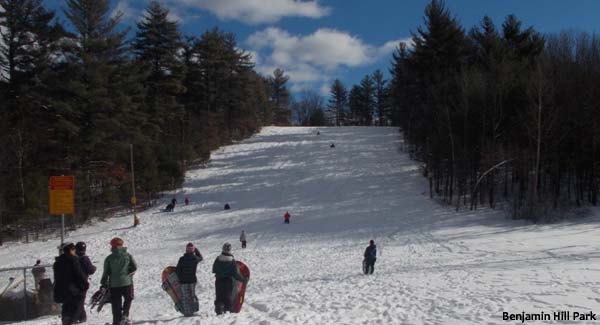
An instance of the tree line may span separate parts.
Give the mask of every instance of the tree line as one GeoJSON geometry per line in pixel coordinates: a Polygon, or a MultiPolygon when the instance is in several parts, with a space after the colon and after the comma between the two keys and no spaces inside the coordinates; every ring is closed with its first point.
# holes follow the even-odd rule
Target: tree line
{"type": "Polygon", "coordinates": [[[42,222],[48,211],[48,176],[53,175],[76,175],[76,220],[85,220],[98,215],[107,207],[129,202],[131,195],[129,145],[133,144],[137,193],[140,200],[151,200],[161,191],[176,188],[191,164],[209,159],[210,151],[221,145],[250,136],[264,125],[289,125],[291,116],[286,86],[287,78],[280,69],[267,78],[254,71],[251,54],[239,49],[234,35],[216,28],[194,35],[183,35],[177,22],[169,18],[169,10],[157,1],[151,1],[133,31],[122,27],[122,13],[112,14],[110,0],[65,0],[62,7],[67,22],[63,24],[57,18],[55,12],[46,8],[41,0],[0,0],[0,185],[0,224],[42,222]]]}
{"type": "Polygon", "coordinates": [[[511,212],[513,217],[542,221],[555,218],[567,207],[598,204],[600,165],[600,37],[584,33],[565,33],[542,35],[510,14],[499,28],[489,17],[484,17],[479,25],[466,31],[449,11],[442,0],[432,0],[425,10],[425,22],[412,36],[412,44],[401,44],[393,57],[389,87],[390,117],[393,124],[400,126],[414,156],[424,163],[423,173],[429,180],[430,193],[459,208],[463,206],[472,209],[484,204],[494,208],[499,202],[511,212]]]}

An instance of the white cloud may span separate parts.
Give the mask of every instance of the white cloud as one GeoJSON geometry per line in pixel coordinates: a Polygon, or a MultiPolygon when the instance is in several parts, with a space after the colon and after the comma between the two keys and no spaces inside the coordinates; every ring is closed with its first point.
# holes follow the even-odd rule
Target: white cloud
{"type": "Polygon", "coordinates": [[[332,8],[321,6],[317,0],[306,1],[298,0],[177,0],[177,4],[210,11],[222,20],[238,20],[248,24],[274,23],[285,17],[295,17],[318,18],[324,17],[330,13],[332,8]]]}
{"type": "MultiPolygon", "coordinates": [[[[331,81],[342,68],[351,68],[369,65],[388,56],[398,47],[400,40],[389,41],[380,46],[368,44],[358,37],[345,32],[332,29],[322,28],[309,35],[293,35],[281,29],[272,27],[251,34],[246,41],[247,45],[254,51],[261,54],[261,61],[257,66],[257,70],[264,74],[271,74],[274,69],[278,67],[284,69],[289,76],[292,84],[292,90],[301,90],[317,82],[325,84],[331,81]]],[[[330,91],[327,84],[327,93],[330,91]]],[[[319,91],[324,92],[323,87],[319,91]]]]}
{"type": "Polygon", "coordinates": [[[113,10],[111,14],[111,17],[116,17],[117,14],[122,13],[122,20],[136,19],[140,17],[142,13],[138,10],[134,8],[130,5],[129,0],[120,0],[117,4],[117,5],[113,10]]]}

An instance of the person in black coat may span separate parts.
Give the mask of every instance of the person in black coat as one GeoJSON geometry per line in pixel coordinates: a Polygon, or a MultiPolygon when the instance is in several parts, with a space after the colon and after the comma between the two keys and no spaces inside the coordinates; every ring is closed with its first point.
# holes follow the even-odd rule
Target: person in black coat
{"type": "Polygon", "coordinates": [[[96,266],[93,265],[90,259],[86,254],[86,246],[85,242],[78,242],[75,246],[77,255],[81,266],[82,270],[86,276],[86,289],[83,295],[83,300],[82,298],[81,303],[80,310],[82,311],[78,322],[86,322],[87,316],[85,310],[85,299],[87,292],[89,288],[89,277],[96,272],[96,266]]]}
{"type": "Polygon", "coordinates": [[[87,278],[81,267],[78,257],[76,255],[75,245],[71,243],[63,245],[62,254],[57,257],[53,266],[54,276],[54,299],[56,303],[62,303],[62,311],[61,316],[63,325],[68,325],[73,324],[78,321],[81,317],[84,296],[87,284],[87,278]]]}
{"type": "Polygon", "coordinates": [[[376,261],[376,257],[377,253],[376,245],[374,244],[374,240],[370,240],[370,244],[369,245],[366,249],[364,254],[364,258],[366,263],[365,274],[373,274],[374,270],[374,265],[376,261]]]}
{"type": "Polygon", "coordinates": [[[183,309],[184,316],[191,316],[199,309],[198,300],[195,292],[195,288],[197,281],[196,273],[198,264],[204,259],[198,250],[192,243],[188,243],[186,247],[186,252],[179,260],[176,267],[176,273],[181,286],[182,298],[181,302],[183,309]]]}
{"type": "Polygon", "coordinates": [[[176,272],[180,283],[185,284],[193,283],[197,283],[196,270],[197,272],[197,265],[204,259],[198,250],[192,243],[188,243],[186,247],[186,252],[179,260],[176,267],[176,272]]]}

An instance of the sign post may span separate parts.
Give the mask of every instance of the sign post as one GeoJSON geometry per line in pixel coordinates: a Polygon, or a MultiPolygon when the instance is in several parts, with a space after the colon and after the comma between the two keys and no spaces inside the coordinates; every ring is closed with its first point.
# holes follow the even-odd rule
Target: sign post
{"type": "Polygon", "coordinates": [[[64,243],[65,229],[65,215],[74,215],[74,176],[51,176],[50,179],[49,202],[50,215],[61,215],[61,248],[64,243]]]}

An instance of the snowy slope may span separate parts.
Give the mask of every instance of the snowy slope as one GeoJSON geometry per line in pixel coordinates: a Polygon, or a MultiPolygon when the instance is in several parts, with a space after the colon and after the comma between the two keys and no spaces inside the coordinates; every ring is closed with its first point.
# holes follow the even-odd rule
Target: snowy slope
{"type": "MultiPolygon", "coordinates": [[[[134,324],[333,324],[502,324],[502,311],[515,313],[565,310],[585,312],[598,309],[600,298],[600,230],[595,216],[577,222],[540,226],[508,221],[498,211],[458,212],[430,200],[426,194],[427,186],[416,164],[398,149],[402,139],[395,128],[322,128],[320,137],[313,128],[265,128],[260,134],[244,142],[214,152],[209,168],[189,171],[184,187],[177,195],[179,203],[188,195],[192,204],[177,207],[174,213],[145,212],[141,215],[142,225],[136,229],[130,229],[131,217],[114,219],[69,234],[69,241],[88,241],[88,251],[101,270],[101,262],[109,252],[109,239],[114,236],[121,236],[141,268],[135,276],[136,296],[132,309],[134,324]],[[225,240],[234,244],[234,256],[248,264],[252,272],[245,307],[241,314],[218,317],[213,315],[214,284],[210,268],[225,240]],[[176,263],[188,241],[196,243],[207,260],[198,267],[200,311],[197,317],[184,318],[173,309],[168,297],[160,288],[160,272],[165,266],[176,263]],[[376,240],[380,252],[374,276],[361,275],[362,254],[370,238],[376,240]],[[238,240],[242,228],[248,233],[248,249],[241,251],[238,240]],[[292,225],[284,225],[282,217],[287,209],[292,215],[292,225]],[[226,201],[234,208],[229,211],[221,210],[226,201]],[[328,147],[333,141],[337,148],[328,147]]],[[[0,249],[2,267],[28,264],[40,257],[48,261],[54,254],[55,242],[11,245],[0,249]]],[[[99,315],[88,314],[89,324],[103,324],[111,319],[108,308],[99,315]]],[[[57,317],[27,322],[33,324],[59,324],[57,317]]],[[[100,273],[92,277],[92,287],[98,287],[100,273]]],[[[163,207],[171,197],[165,196],[163,207]]]]}

